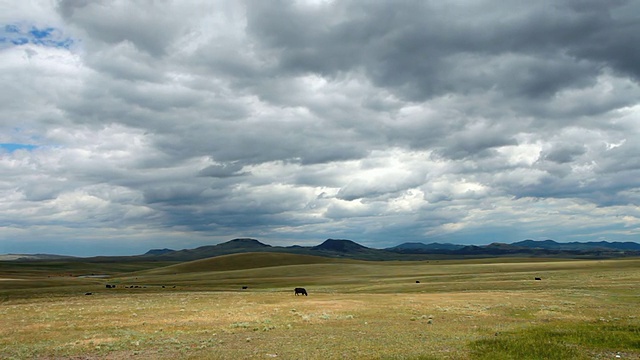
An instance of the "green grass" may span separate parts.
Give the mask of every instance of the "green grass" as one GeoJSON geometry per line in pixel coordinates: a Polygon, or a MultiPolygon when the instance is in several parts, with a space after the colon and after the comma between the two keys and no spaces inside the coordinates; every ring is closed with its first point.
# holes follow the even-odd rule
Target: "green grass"
{"type": "Polygon", "coordinates": [[[199,272],[222,271],[253,269],[294,265],[351,262],[356,262],[351,260],[340,260],[323,257],[304,255],[297,255],[285,253],[273,253],[265,252],[263,253],[247,253],[226,255],[183,263],[154,269],[142,272],[146,274],[165,275],[179,273],[181,274],[199,272]]]}
{"type": "Polygon", "coordinates": [[[598,261],[507,259],[413,262],[369,262],[266,253],[232,255],[163,267],[149,263],[113,264],[51,264],[3,263],[0,267],[0,277],[20,280],[0,280],[0,359],[42,358],[179,359],[277,358],[282,359],[601,359],[609,358],[640,359],[640,319],[636,314],[640,304],[640,259],[598,261]],[[52,276],[53,271],[109,273],[112,277],[105,279],[52,276]],[[309,297],[292,295],[294,286],[307,287],[309,297]],[[118,284],[117,289],[105,289],[105,283],[118,284]],[[134,284],[142,286],[134,289],[124,287],[134,284]]]}
{"type": "Polygon", "coordinates": [[[491,337],[474,341],[470,345],[472,358],[477,359],[590,359],[599,357],[604,358],[612,358],[611,354],[623,354],[626,359],[631,353],[637,356],[640,351],[640,326],[623,321],[618,321],[614,323],[602,323],[586,322],[554,324],[527,328],[515,332],[497,333],[491,337]]]}

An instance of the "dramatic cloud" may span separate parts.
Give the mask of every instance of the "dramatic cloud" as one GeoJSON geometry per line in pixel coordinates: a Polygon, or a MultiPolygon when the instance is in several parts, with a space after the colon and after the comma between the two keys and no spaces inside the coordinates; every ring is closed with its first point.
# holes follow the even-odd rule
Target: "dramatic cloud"
{"type": "Polygon", "coordinates": [[[348,238],[371,247],[388,247],[405,241],[475,243],[552,238],[559,241],[637,241],[640,233],[640,86],[640,48],[630,45],[640,43],[640,4],[631,0],[531,2],[527,1],[273,1],[157,1],[151,2],[62,0],[19,2],[0,10],[0,252],[48,252],[80,255],[141,253],[152,247],[189,248],[245,236],[275,244],[316,244],[327,238],[348,238]]]}

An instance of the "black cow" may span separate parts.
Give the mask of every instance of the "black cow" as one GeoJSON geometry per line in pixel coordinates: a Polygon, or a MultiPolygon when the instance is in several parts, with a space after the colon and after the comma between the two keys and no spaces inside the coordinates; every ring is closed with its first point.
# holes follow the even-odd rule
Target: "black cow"
{"type": "Polygon", "coordinates": [[[92,292],[89,292],[85,293],[85,295],[93,295],[93,293],[92,292]]]}
{"type": "Polygon", "coordinates": [[[535,277],[535,280],[539,281],[542,279],[539,277],[535,277]]]}
{"type": "Polygon", "coordinates": [[[308,296],[306,289],[302,288],[295,288],[294,291],[294,295],[303,295],[308,296]]]}
{"type": "Polygon", "coordinates": [[[244,290],[248,289],[248,286],[242,286],[243,291],[244,290]]]}

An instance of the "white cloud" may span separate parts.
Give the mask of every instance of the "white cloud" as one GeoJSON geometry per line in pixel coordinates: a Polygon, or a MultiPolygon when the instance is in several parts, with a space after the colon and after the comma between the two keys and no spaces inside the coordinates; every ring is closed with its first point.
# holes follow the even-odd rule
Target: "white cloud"
{"type": "Polygon", "coordinates": [[[350,238],[370,246],[388,247],[402,241],[444,241],[475,243],[549,237],[558,240],[636,240],[640,165],[638,113],[640,58],[628,45],[640,41],[633,2],[591,3],[578,6],[570,1],[544,6],[522,2],[498,6],[493,1],[437,3],[284,1],[274,4],[235,1],[85,2],[80,1],[0,3],[4,32],[0,40],[0,142],[18,150],[0,151],[0,252],[42,252],[91,253],[91,244],[99,244],[101,252],[126,253],[152,247],[192,247],[239,236],[257,236],[272,244],[307,243],[330,237],[350,238]]]}

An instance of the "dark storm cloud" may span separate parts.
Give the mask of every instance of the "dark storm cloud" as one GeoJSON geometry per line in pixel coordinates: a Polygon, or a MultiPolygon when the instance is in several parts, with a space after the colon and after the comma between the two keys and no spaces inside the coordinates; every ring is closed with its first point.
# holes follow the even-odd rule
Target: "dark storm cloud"
{"type": "Polygon", "coordinates": [[[629,2],[620,1],[607,3],[542,2],[534,4],[527,2],[496,3],[492,1],[473,2],[439,2],[409,1],[401,3],[344,1],[313,7],[282,1],[275,5],[271,3],[251,3],[248,7],[248,29],[277,60],[281,70],[297,73],[312,72],[334,77],[350,71],[363,70],[376,85],[392,89],[405,98],[418,101],[452,92],[485,91],[495,88],[511,96],[549,97],[562,88],[584,86],[594,81],[603,66],[637,77],[638,53],[633,49],[624,52],[620,44],[632,44],[638,41],[637,22],[625,15],[629,2]]]}
{"type": "Polygon", "coordinates": [[[241,172],[243,165],[236,163],[227,163],[225,164],[221,164],[211,165],[201,170],[199,173],[200,176],[223,178],[238,176],[248,174],[245,172],[241,172]]]}
{"type": "Polygon", "coordinates": [[[118,2],[108,1],[63,0],[58,3],[59,11],[63,18],[70,23],[78,26],[85,30],[93,40],[98,40],[110,45],[115,45],[128,42],[133,44],[137,48],[153,56],[162,56],[166,54],[167,49],[177,37],[181,35],[181,30],[185,24],[175,12],[176,8],[169,2],[159,3],[158,6],[148,7],[143,3],[130,3],[124,5],[118,2]]]}
{"type": "Polygon", "coordinates": [[[583,155],[586,151],[584,145],[580,144],[574,144],[572,145],[561,145],[557,147],[550,149],[549,151],[541,155],[543,159],[561,164],[573,162],[577,156],[583,155]]]}
{"type": "Polygon", "coordinates": [[[486,128],[486,126],[481,124],[471,124],[464,130],[460,131],[449,137],[445,138],[446,139],[439,144],[443,147],[443,151],[435,151],[438,153],[452,159],[463,159],[469,157],[489,157],[493,155],[490,149],[513,145],[517,145],[517,140],[500,128],[486,128]]]}
{"type": "Polygon", "coordinates": [[[633,172],[640,170],[640,144],[639,144],[631,139],[623,143],[608,150],[603,158],[599,163],[598,171],[601,173],[605,173],[618,174],[628,172],[626,171],[633,172]]]}

